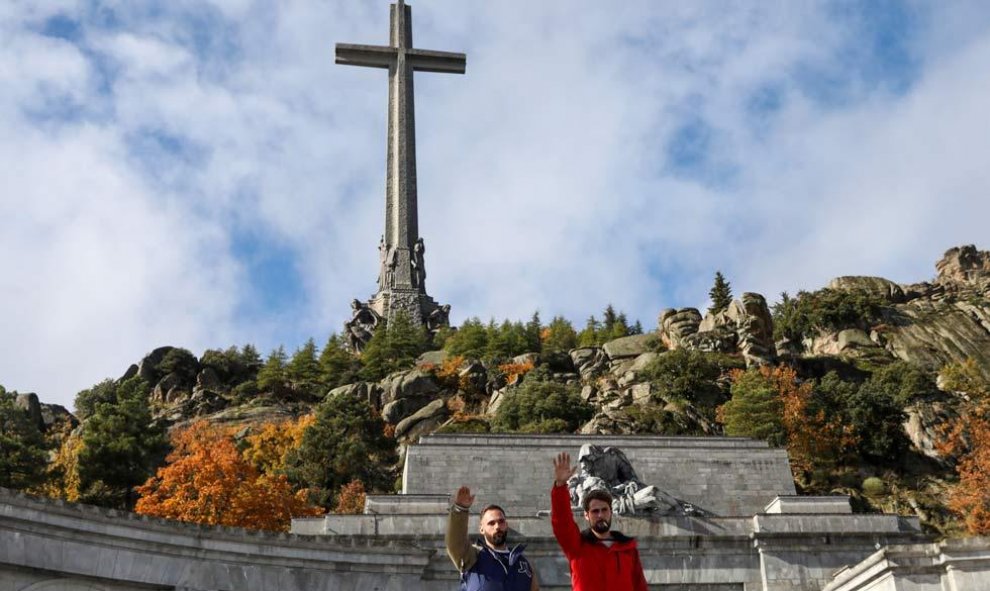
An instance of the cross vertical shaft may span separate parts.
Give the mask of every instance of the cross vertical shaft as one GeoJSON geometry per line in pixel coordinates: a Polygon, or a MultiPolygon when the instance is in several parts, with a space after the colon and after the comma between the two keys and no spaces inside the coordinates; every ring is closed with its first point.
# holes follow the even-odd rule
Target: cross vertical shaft
{"type": "Polygon", "coordinates": [[[411,7],[399,0],[390,6],[390,44],[386,46],[336,44],[336,63],[341,64],[388,69],[389,76],[388,121],[387,140],[385,230],[379,246],[381,261],[378,292],[367,306],[382,317],[390,317],[396,305],[404,309],[415,322],[430,325],[429,318],[434,318],[442,307],[445,315],[449,306],[440,307],[426,294],[424,258],[425,247],[418,231],[418,212],[413,75],[415,71],[447,73],[464,73],[466,62],[465,54],[416,49],[412,46],[411,7]]]}

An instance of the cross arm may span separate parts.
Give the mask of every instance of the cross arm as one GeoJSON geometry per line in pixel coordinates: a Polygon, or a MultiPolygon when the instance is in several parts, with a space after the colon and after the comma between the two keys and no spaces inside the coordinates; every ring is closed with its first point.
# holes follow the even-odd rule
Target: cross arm
{"type": "Polygon", "coordinates": [[[414,70],[430,72],[464,74],[466,67],[466,55],[462,53],[447,52],[415,49],[409,49],[406,53],[408,62],[413,66],[414,70]]]}
{"type": "Polygon", "coordinates": [[[338,43],[335,47],[335,64],[387,68],[396,61],[397,49],[393,47],[338,43]]]}

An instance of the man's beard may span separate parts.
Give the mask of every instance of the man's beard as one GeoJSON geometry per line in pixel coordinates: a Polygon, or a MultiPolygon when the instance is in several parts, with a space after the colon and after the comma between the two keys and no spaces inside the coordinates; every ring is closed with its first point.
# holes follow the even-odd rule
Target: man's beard
{"type": "Polygon", "coordinates": [[[485,539],[487,544],[492,547],[500,547],[505,545],[507,538],[507,531],[503,531],[501,532],[497,531],[490,536],[488,534],[484,534],[485,539]]]}
{"type": "Polygon", "coordinates": [[[596,532],[602,534],[609,532],[611,526],[611,522],[609,520],[601,519],[593,524],[592,529],[596,532]]]}

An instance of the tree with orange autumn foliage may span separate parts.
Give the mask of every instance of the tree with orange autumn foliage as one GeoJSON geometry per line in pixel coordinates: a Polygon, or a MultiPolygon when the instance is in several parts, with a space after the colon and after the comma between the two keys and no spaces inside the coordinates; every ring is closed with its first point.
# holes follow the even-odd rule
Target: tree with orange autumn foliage
{"type": "Polygon", "coordinates": [[[337,496],[337,500],[334,509],[334,513],[339,514],[361,514],[364,510],[366,494],[362,480],[355,479],[341,487],[337,496]]]}
{"type": "Polygon", "coordinates": [[[976,535],[990,535],[990,381],[983,376],[973,360],[960,364],[953,364],[943,369],[942,376],[945,389],[966,393],[967,399],[960,410],[960,417],[948,431],[939,451],[958,456],[956,468],[960,480],[950,493],[948,507],[961,517],[969,533],[976,535]]]}
{"type": "Polygon", "coordinates": [[[136,512],[153,516],[212,525],[220,525],[288,532],[291,517],[320,515],[323,509],[306,504],[306,491],[295,493],[285,476],[262,474],[236,449],[230,430],[214,426],[205,421],[201,421],[175,432],[172,437],[173,450],[167,458],[167,464],[143,485],[137,488],[140,497],[135,508],[136,512]]]}

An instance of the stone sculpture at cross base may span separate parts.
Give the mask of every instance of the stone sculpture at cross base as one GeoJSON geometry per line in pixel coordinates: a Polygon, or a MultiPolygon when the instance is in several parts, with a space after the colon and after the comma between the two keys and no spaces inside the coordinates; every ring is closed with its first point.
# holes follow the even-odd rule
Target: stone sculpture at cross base
{"type": "MultiPolygon", "coordinates": [[[[400,0],[391,6],[390,43],[386,46],[336,44],[336,63],[386,69],[389,74],[385,231],[378,244],[380,265],[377,293],[364,306],[387,324],[399,313],[404,313],[413,324],[426,327],[433,333],[449,323],[449,306],[441,306],[426,293],[425,242],[418,232],[413,77],[415,71],[450,73],[464,73],[466,62],[465,54],[424,50],[413,48],[410,6],[400,0]]],[[[355,308],[354,317],[344,326],[353,348],[360,351],[371,337],[367,313],[355,308]]]]}
{"type": "Polygon", "coordinates": [[[637,476],[631,464],[621,449],[609,446],[603,447],[591,444],[584,444],[580,449],[578,460],[580,471],[567,481],[573,506],[580,506],[585,495],[592,490],[601,489],[608,491],[613,497],[613,512],[620,515],[679,515],[696,514],[697,510],[689,504],[683,503],[657,487],[643,483],[637,476]]]}

